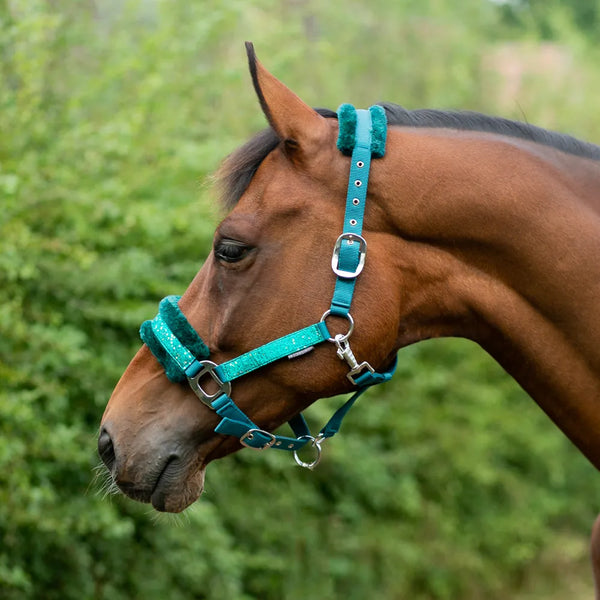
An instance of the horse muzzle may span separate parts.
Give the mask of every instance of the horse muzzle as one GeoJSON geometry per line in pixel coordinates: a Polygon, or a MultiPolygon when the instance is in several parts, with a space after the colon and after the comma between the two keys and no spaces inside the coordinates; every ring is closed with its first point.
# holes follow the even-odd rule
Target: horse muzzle
{"type": "Polygon", "coordinates": [[[203,491],[205,465],[218,455],[215,449],[224,450],[226,437],[214,434],[216,419],[213,413],[182,386],[172,385],[158,366],[154,367],[155,360],[146,348],[142,348],[132,362],[113,393],[102,420],[98,440],[98,453],[112,480],[119,490],[132,499],[151,504],[159,511],[179,512],[195,501],[203,491]],[[151,374],[140,378],[140,373],[149,367],[151,374]]]}
{"type": "Polygon", "coordinates": [[[115,444],[111,435],[111,423],[102,426],[98,441],[98,452],[112,479],[121,492],[132,499],[144,503],[151,503],[156,510],[166,512],[180,512],[197,500],[203,491],[206,463],[198,453],[184,447],[178,442],[154,440],[143,444],[147,449],[141,450],[115,444]]]}

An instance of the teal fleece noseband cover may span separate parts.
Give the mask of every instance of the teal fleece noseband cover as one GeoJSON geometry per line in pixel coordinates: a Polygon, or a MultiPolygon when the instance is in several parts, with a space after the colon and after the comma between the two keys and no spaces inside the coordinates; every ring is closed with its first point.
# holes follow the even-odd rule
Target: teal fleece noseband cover
{"type": "Polygon", "coordinates": [[[197,360],[207,359],[210,353],[203,341],[190,324],[178,305],[180,297],[172,295],[164,298],[159,305],[159,313],[155,319],[145,321],[140,328],[140,336],[163,367],[169,380],[176,383],[186,382],[186,369],[197,360]]]}
{"type": "Polygon", "coordinates": [[[371,159],[384,156],[387,133],[387,123],[384,109],[378,105],[358,112],[352,105],[342,104],[338,111],[339,132],[337,146],[342,153],[352,156],[350,169],[343,230],[335,245],[332,260],[332,268],[337,278],[330,307],[319,322],[272,341],[233,359],[218,365],[209,360],[210,351],[179,308],[179,296],[168,296],[161,301],[158,314],[153,320],[144,322],[140,329],[140,336],[164,369],[169,381],[179,383],[187,380],[199,399],[215,411],[222,419],[215,431],[219,433],[236,436],[244,446],[260,449],[270,447],[294,451],[297,464],[311,469],[318,463],[321,453],[320,443],[337,432],[345,415],[360,395],[370,386],[387,381],[393,376],[396,362],[379,374],[366,362],[358,363],[351,350],[349,341],[354,325],[350,312],[355,283],[364,266],[368,244],[362,236],[362,231],[371,159]],[[338,357],[349,365],[348,379],[356,386],[356,391],[346,403],[338,409],[316,437],[312,436],[302,415],[298,415],[289,422],[296,437],[292,438],[273,434],[259,428],[238,408],[230,397],[232,381],[282,358],[297,358],[322,342],[331,342],[336,346],[338,357]],[[329,314],[348,319],[349,329],[346,334],[331,335],[326,324],[329,314]],[[318,453],[316,460],[308,464],[300,460],[295,452],[311,441],[318,453]],[[214,393],[205,392],[202,382],[211,378],[220,391],[214,393]]]}

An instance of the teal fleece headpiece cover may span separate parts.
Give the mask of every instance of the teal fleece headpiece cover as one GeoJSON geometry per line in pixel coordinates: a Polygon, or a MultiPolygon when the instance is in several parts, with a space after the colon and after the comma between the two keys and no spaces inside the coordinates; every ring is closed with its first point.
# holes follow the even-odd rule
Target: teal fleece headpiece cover
{"type": "MultiPolygon", "coordinates": [[[[344,103],[337,110],[339,127],[339,133],[337,143],[338,148],[344,155],[351,155],[356,145],[356,136],[357,114],[354,105],[344,103]]],[[[369,108],[372,123],[371,128],[371,153],[373,157],[380,158],[384,156],[385,152],[387,132],[387,121],[385,110],[380,105],[374,105],[369,108]]]]}

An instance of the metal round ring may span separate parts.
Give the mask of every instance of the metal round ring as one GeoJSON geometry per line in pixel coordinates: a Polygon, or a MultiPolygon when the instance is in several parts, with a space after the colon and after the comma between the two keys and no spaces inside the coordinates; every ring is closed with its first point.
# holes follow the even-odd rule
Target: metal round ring
{"type": "MultiPolygon", "coordinates": [[[[328,338],[327,341],[335,343],[337,341],[343,342],[349,339],[354,329],[354,321],[350,313],[343,315],[334,315],[340,318],[346,318],[349,323],[349,328],[346,334],[342,335],[336,339],[337,336],[328,338]]],[[[323,315],[319,321],[324,322],[331,313],[329,308],[323,315]]]]}
{"type": "Polygon", "coordinates": [[[296,449],[293,454],[295,461],[299,466],[307,469],[312,470],[318,465],[321,459],[322,453],[322,449],[320,443],[320,439],[309,435],[305,435],[298,438],[299,439],[306,439],[311,441],[311,445],[317,450],[317,455],[315,459],[311,462],[305,462],[300,459],[298,455],[298,451],[296,449]]]}

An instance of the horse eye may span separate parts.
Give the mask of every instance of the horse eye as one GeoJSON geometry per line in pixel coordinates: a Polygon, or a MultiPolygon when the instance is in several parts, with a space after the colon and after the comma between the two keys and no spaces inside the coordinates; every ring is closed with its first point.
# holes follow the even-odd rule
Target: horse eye
{"type": "Polygon", "coordinates": [[[240,261],[247,255],[252,248],[243,243],[235,240],[224,239],[215,244],[214,253],[218,259],[228,263],[234,263],[240,261]]]}

